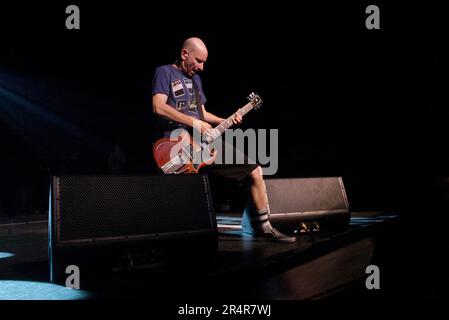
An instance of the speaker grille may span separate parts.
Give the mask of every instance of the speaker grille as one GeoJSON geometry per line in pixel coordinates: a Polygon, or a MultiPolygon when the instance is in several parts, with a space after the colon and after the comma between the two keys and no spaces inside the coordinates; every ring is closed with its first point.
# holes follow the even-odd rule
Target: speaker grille
{"type": "Polygon", "coordinates": [[[210,201],[207,177],[199,175],[192,176],[182,175],[163,175],[159,176],[64,176],[55,178],[56,195],[55,212],[57,243],[64,243],[99,240],[109,240],[119,238],[159,237],[164,235],[173,235],[178,233],[201,232],[207,231],[212,233],[215,229],[215,222],[210,201]]]}
{"type": "Polygon", "coordinates": [[[271,214],[302,213],[321,213],[344,212],[348,212],[349,208],[341,177],[324,177],[322,178],[307,178],[285,179],[274,179],[266,180],[267,193],[270,207],[271,214]]]}

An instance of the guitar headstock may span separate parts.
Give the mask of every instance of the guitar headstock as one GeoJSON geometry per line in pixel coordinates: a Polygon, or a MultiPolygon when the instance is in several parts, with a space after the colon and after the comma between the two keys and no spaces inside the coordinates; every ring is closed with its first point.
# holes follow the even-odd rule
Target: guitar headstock
{"type": "Polygon", "coordinates": [[[259,95],[256,93],[252,92],[248,97],[248,99],[253,106],[254,109],[256,110],[260,108],[263,102],[259,95]]]}

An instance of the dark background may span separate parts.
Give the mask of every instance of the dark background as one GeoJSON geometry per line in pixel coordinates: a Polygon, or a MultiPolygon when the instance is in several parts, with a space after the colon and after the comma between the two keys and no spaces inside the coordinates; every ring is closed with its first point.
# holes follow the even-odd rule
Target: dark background
{"type": "MultiPolygon", "coordinates": [[[[114,144],[119,144],[128,159],[123,173],[154,173],[151,163],[151,141],[154,130],[150,91],[153,72],[157,65],[171,63],[177,56],[183,39],[196,35],[205,40],[209,50],[209,57],[202,77],[210,111],[225,117],[243,103],[249,92],[257,91],[265,101],[261,110],[247,115],[243,128],[278,128],[280,141],[278,177],[343,176],[353,209],[378,209],[419,214],[430,206],[446,209],[448,152],[446,134],[449,70],[443,9],[430,4],[376,3],[361,2],[352,4],[330,3],[303,4],[284,6],[280,3],[245,5],[235,2],[200,3],[144,3],[123,1],[19,2],[1,4],[0,17],[0,119],[2,191],[0,195],[1,214],[14,215],[45,208],[49,175],[64,173],[108,173],[108,157],[114,144]],[[76,3],[81,9],[81,30],[65,29],[65,7],[76,3]],[[381,30],[367,30],[365,7],[370,4],[377,4],[380,8],[381,30]]],[[[437,209],[425,213],[439,220],[437,209]]]]}
{"type": "Polygon", "coordinates": [[[278,176],[289,177],[343,175],[354,208],[398,209],[417,201],[428,204],[422,197],[446,186],[448,152],[446,142],[448,66],[445,28],[442,9],[431,5],[389,4],[379,3],[381,14],[381,30],[367,30],[365,24],[367,3],[344,4],[318,3],[298,6],[248,5],[226,2],[207,5],[201,2],[181,4],[147,3],[116,1],[77,1],[81,11],[81,30],[65,29],[65,8],[72,2],[20,2],[2,4],[0,24],[1,45],[0,56],[0,109],[2,192],[0,197],[4,213],[14,214],[43,204],[23,204],[31,191],[46,195],[46,175],[62,173],[108,173],[107,159],[115,143],[119,144],[127,157],[125,172],[152,173],[150,145],[154,126],[150,95],[152,75],[156,65],[170,63],[177,57],[180,45],[186,37],[196,35],[204,39],[209,49],[209,59],[202,75],[210,111],[225,117],[244,102],[248,92],[257,91],[264,100],[262,110],[247,116],[243,128],[279,128],[280,156],[278,176]]]}
{"type": "MultiPolygon", "coordinates": [[[[257,91],[264,101],[263,108],[246,116],[243,128],[279,128],[279,170],[276,177],[343,176],[352,210],[382,210],[399,213],[401,224],[384,248],[390,247],[391,264],[386,264],[390,280],[401,274],[401,282],[395,285],[401,294],[424,297],[446,296],[449,282],[442,253],[447,252],[446,232],[449,208],[448,152],[447,139],[449,69],[445,10],[431,3],[383,2],[325,3],[285,5],[278,1],[265,4],[236,2],[187,2],[180,4],[169,2],[136,2],[110,1],[1,2],[0,10],[0,217],[13,218],[46,210],[49,178],[52,174],[74,173],[97,174],[110,173],[108,158],[115,144],[119,144],[128,159],[121,173],[152,174],[151,145],[155,125],[151,107],[151,82],[155,66],[173,62],[184,39],[191,36],[200,36],[208,46],[209,58],[202,76],[209,110],[224,117],[243,104],[249,92],[257,91]],[[81,30],[67,30],[65,9],[68,4],[78,4],[81,11],[81,30]],[[367,30],[365,9],[370,3],[380,6],[380,30],[367,30]]],[[[215,200],[222,201],[235,195],[223,185],[215,200]]]]}

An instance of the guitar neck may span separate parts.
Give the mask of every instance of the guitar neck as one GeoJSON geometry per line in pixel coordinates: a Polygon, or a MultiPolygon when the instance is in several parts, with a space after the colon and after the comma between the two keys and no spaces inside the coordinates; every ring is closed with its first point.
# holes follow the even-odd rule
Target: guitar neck
{"type": "Polygon", "coordinates": [[[253,104],[250,102],[246,104],[246,105],[239,109],[232,115],[228,118],[215,127],[214,130],[216,130],[219,135],[221,135],[226,129],[230,128],[233,124],[232,118],[234,114],[236,113],[242,116],[242,117],[245,115],[254,108],[253,104]]]}

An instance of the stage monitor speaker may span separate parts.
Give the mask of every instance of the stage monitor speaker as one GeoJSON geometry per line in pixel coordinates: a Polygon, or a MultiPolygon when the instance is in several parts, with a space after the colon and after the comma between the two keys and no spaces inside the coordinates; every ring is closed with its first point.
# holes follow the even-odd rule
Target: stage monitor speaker
{"type": "Polygon", "coordinates": [[[266,179],[267,194],[270,211],[270,220],[273,225],[280,230],[290,234],[299,232],[316,231],[335,232],[343,230],[348,227],[350,219],[350,209],[343,182],[342,177],[316,177],[312,178],[266,179]]]}
{"type": "Polygon", "coordinates": [[[159,260],[213,255],[217,248],[217,226],[210,193],[208,178],[204,175],[172,175],[100,176],[68,175],[53,177],[50,190],[49,227],[49,249],[50,277],[53,282],[60,282],[68,265],[89,264],[89,270],[95,267],[102,268],[118,268],[137,264],[135,260],[159,262],[159,260]]]}

